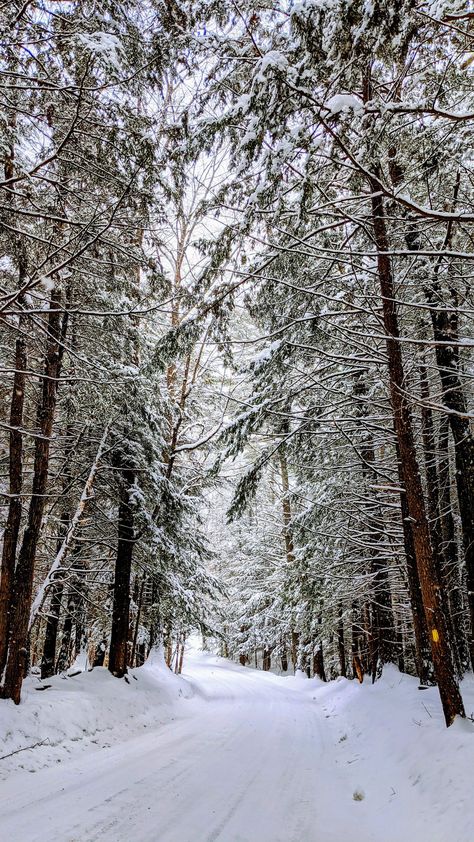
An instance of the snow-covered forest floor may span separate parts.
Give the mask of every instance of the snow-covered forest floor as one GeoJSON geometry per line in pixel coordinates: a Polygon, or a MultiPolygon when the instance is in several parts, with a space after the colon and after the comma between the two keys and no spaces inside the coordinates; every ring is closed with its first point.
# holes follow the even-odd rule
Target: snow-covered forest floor
{"type": "MultiPolygon", "coordinates": [[[[3,704],[1,710],[1,756],[45,739],[44,744],[0,760],[2,796],[0,820],[3,838],[20,842],[94,842],[256,842],[444,842],[471,842],[474,816],[471,787],[474,744],[474,724],[460,720],[446,730],[436,689],[418,691],[417,681],[389,667],[374,686],[341,679],[325,684],[318,679],[275,676],[191,649],[186,654],[183,677],[174,676],[157,656],[118,683],[103,667],[67,678],[54,677],[44,692],[34,690],[39,679],[29,678],[22,705],[3,704]]],[[[468,715],[474,710],[474,682],[470,676],[462,684],[468,715]]]]}

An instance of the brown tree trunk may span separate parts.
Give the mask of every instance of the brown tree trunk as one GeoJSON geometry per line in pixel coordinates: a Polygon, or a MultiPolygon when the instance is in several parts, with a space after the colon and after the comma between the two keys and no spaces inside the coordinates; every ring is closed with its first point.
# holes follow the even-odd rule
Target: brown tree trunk
{"type": "Polygon", "coordinates": [[[150,651],[156,645],[161,633],[159,618],[159,613],[156,607],[157,605],[157,586],[155,577],[152,575],[151,584],[151,592],[147,598],[151,602],[147,607],[152,609],[151,613],[152,621],[149,631],[149,643],[150,651]]]}
{"type": "Polygon", "coordinates": [[[295,631],[291,631],[291,658],[292,662],[293,670],[296,670],[298,666],[298,660],[299,638],[299,633],[295,631]]]}
{"type": "Polygon", "coordinates": [[[354,679],[356,676],[360,683],[363,683],[364,671],[361,656],[361,638],[362,632],[360,626],[360,621],[358,615],[358,609],[357,604],[353,601],[352,608],[352,674],[354,679]]]}
{"type": "Polygon", "coordinates": [[[317,644],[314,652],[313,653],[313,675],[319,677],[322,681],[326,682],[326,677],[324,663],[323,649],[321,644],[317,644]]]}
{"type": "Polygon", "coordinates": [[[9,491],[9,505],[6,525],[3,537],[3,543],[0,588],[0,677],[5,669],[10,621],[16,556],[22,511],[21,493],[23,484],[23,467],[22,434],[25,380],[25,373],[27,360],[25,339],[20,338],[16,340],[15,361],[15,367],[10,412],[9,491]]]}
{"type": "Polygon", "coordinates": [[[170,626],[167,627],[165,642],[165,661],[168,667],[171,669],[171,664],[173,655],[172,638],[172,631],[170,626]]]}
{"type": "Polygon", "coordinates": [[[449,599],[449,582],[446,575],[447,571],[443,556],[440,520],[440,497],[438,473],[436,454],[436,440],[432,412],[430,406],[430,395],[428,379],[426,368],[424,362],[420,367],[420,392],[422,400],[422,436],[425,466],[427,501],[427,510],[429,521],[433,555],[441,585],[440,596],[448,624],[450,639],[458,671],[462,675],[462,666],[457,644],[457,639],[451,614],[449,599]]]}
{"type": "MultiPolygon", "coordinates": [[[[455,343],[459,340],[457,312],[432,311],[433,334],[436,341],[450,344],[436,346],[436,355],[443,392],[443,404],[450,409],[449,421],[454,442],[455,454],[456,483],[464,550],[471,631],[469,641],[471,659],[474,659],[474,501],[474,439],[471,432],[467,404],[460,374],[459,350],[455,343]]],[[[435,303],[435,298],[433,294],[430,299],[435,303]]]]}
{"type": "MultiPolygon", "coordinates": [[[[377,673],[379,663],[394,662],[396,658],[396,649],[395,632],[390,584],[387,566],[387,556],[383,549],[385,542],[382,515],[377,513],[377,500],[367,507],[367,521],[368,531],[367,542],[370,546],[370,572],[372,576],[372,587],[369,630],[370,638],[370,670],[374,679],[377,673]]],[[[372,433],[365,428],[364,419],[368,413],[366,399],[368,389],[365,370],[360,370],[355,378],[354,389],[361,439],[360,451],[362,476],[364,483],[376,484],[377,478],[375,454],[372,433]]]]}
{"type": "MultiPolygon", "coordinates": [[[[291,528],[291,522],[292,516],[289,495],[289,478],[285,447],[281,446],[278,452],[281,479],[283,496],[282,501],[283,535],[286,558],[287,563],[292,568],[295,564],[294,549],[291,528]]],[[[299,631],[291,630],[291,657],[293,670],[297,669],[298,663],[299,631]]]]}
{"type": "MultiPolygon", "coordinates": [[[[25,382],[27,359],[26,343],[22,336],[23,320],[20,315],[18,327],[19,331],[15,346],[14,374],[10,407],[9,464],[9,505],[3,540],[0,582],[0,681],[3,677],[8,654],[8,643],[13,609],[14,587],[14,579],[18,540],[21,523],[22,511],[21,494],[23,483],[23,458],[22,435],[25,382]]],[[[15,175],[15,139],[18,111],[18,92],[12,92],[10,103],[11,107],[7,109],[6,118],[10,139],[4,151],[4,175],[6,182],[15,175]]],[[[21,291],[27,275],[27,253],[23,239],[19,235],[15,243],[18,259],[18,286],[21,291]]],[[[7,192],[6,201],[10,207],[11,223],[14,226],[15,212],[15,191],[7,192]]],[[[14,73],[18,60],[17,50],[11,50],[8,59],[8,64],[14,73]]],[[[21,307],[24,303],[23,293],[20,292],[18,302],[21,307]]]]}
{"type": "MultiPolygon", "coordinates": [[[[59,375],[62,355],[60,351],[60,318],[59,314],[60,300],[59,292],[52,290],[47,330],[48,334],[43,380],[37,415],[37,425],[40,431],[35,440],[32,494],[28,514],[28,520],[19,554],[15,572],[13,591],[13,601],[3,695],[19,705],[23,678],[28,656],[28,633],[36,552],[44,509],[49,467],[50,442],[54,419],[59,375]]],[[[67,322],[67,314],[65,312],[62,335],[64,336],[67,322]]]]}
{"type": "MultiPolygon", "coordinates": [[[[48,678],[55,674],[57,640],[63,592],[63,581],[54,581],[51,590],[51,594],[49,610],[47,616],[41,664],[41,675],[42,679],[48,678]]],[[[61,546],[64,534],[66,534],[69,517],[68,512],[63,512],[61,516],[58,542],[57,547],[57,553],[61,546]]],[[[70,478],[69,473],[67,473],[67,482],[70,478]]],[[[63,489],[65,486],[65,482],[63,482],[63,489]]]]}
{"type": "Polygon", "coordinates": [[[411,415],[404,389],[405,381],[400,343],[395,291],[392,274],[383,200],[376,179],[370,180],[373,223],[377,253],[378,274],[381,292],[390,384],[390,391],[396,436],[400,452],[402,473],[414,543],[416,562],[419,576],[426,622],[429,631],[434,669],[447,726],[452,723],[456,715],[464,716],[465,712],[456,677],[449,637],[448,626],[440,594],[440,584],[432,551],[429,526],[424,503],[423,490],[413,434],[411,415]]]}
{"type": "MultiPolygon", "coordinates": [[[[415,643],[415,663],[420,683],[425,685],[434,684],[434,675],[428,631],[423,605],[420,582],[416,562],[413,532],[408,509],[406,495],[403,490],[400,495],[400,505],[404,543],[408,589],[412,614],[415,643]]],[[[400,487],[404,486],[399,449],[397,445],[397,462],[400,487]]]]}
{"type": "Polygon", "coordinates": [[[185,645],[186,636],[184,635],[183,634],[179,649],[179,655],[177,667],[177,674],[181,674],[182,673],[183,661],[184,657],[185,645]]]}
{"type": "Polygon", "coordinates": [[[47,619],[45,632],[41,665],[41,679],[50,678],[55,673],[56,659],[56,650],[63,591],[63,582],[57,582],[53,584],[49,609],[47,619]]]}
{"type": "Polygon", "coordinates": [[[106,650],[106,641],[104,637],[97,645],[95,649],[93,664],[93,667],[103,667],[104,665],[106,650]]]}
{"type": "Polygon", "coordinates": [[[345,639],[344,634],[344,629],[343,614],[342,607],[340,607],[339,610],[337,634],[338,656],[339,657],[340,673],[342,677],[346,677],[347,673],[346,666],[345,639]]]}
{"type": "Polygon", "coordinates": [[[133,507],[130,501],[130,495],[135,479],[135,473],[131,468],[126,468],[121,471],[123,482],[121,490],[118,517],[118,539],[115,568],[113,597],[112,626],[108,667],[110,672],[117,677],[121,677],[127,673],[131,571],[134,541],[134,514],[133,507]]]}
{"type": "Polygon", "coordinates": [[[139,628],[143,602],[143,598],[145,583],[145,575],[142,578],[138,596],[137,607],[137,613],[136,617],[134,630],[132,647],[131,648],[129,664],[132,668],[134,665],[135,657],[137,649],[137,644],[139,628]]]}
{"type": "Polygon", "coordinates": [[[442,545],[446,580],[451,613],[460,661],[463,673],[472,665],[466,630],[463,592],[451,500],[450,490],[451,486],[449,448],[449,420],[447,416],[442,416],[440,425],[439,442],[438,448],[439,458],[438,472],[439,476],[439,501],[442,545]]]}
{"type": "Polygon", "coordinates": [[[353,654],[353,673],[355,678],[356,676],[360,684],[364,683],[363,682],[364,676],[364,671],[360,657],[358,654],[353,654]]]}
{"type": "Polygon", "coordinates": [[[374,643],[373,676],[377,674],[378,667],[386,663],[394,663],[397,659],[397,650],[392,601],[387,566],[387,560],[379,553],[374,553],[371,562],[371,571],[373,575],[372,590],[372,623],[374,643]]]}
{"type": "Polygon", "coordinates": [[[74,552],[75,559],[71,563],[70,573],[71,581],[68,594],[60,648],[56,664],[56,672],[62,672],[69,668],[78,653],[78,640],[81,636],[82,630],[82,621],[84,576],[83,561],[78,557],[80,553],[80,545],[76,545],[74,552]],[[73,627],[75,627],[75,632],[73,637],[73,627]]]}
{"type": "Polygon", "coordinates": [[[72,638],[73,620],[75,605],[74,594],[71,592],[69,596],[66,615],[64,621],[62,631],[61,642],[56,665],[56,673],[62,673],[70,667],[72,658],[72,638]]]}
{"type": "MultiPolygon", "coordinates": [[[[454,442],[455,454],[456,483],[464,549],[470,621],[470,633],[469,644],[471,660],[474,664],[474,439],[470,427],[470,421],[462,379],[459,346],[458,294],[454,287],[450,290],[452,306],[447,307],[439,280],[443,259],[442,254],[438,259],[431,283],[425,286],[425,295],[431,307],[430,312],[434,338],[436,342],[436,359],[442,387],[443,403],[449,410],[449,421],[454,442]]],[[[453,232],[453,221],[448,221],[443,248],[450,248],[453,232]]],[[[456,205],[460,184],[460,174],[458,173],[454,189],[453,209],[456,205]]]]}

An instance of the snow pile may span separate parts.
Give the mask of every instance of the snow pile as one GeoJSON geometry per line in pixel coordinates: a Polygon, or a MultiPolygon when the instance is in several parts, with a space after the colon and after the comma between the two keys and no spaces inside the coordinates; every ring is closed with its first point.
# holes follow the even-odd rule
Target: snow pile
{"type": "Polygon", "coordinates": [[[270,50],[261,58],[257,66],[259,71],[256,75],[257,80],[262,81],[264,80],[268,70],[277,71],[283,74],[288,68],[288,60],[284,54],[276,50],[270,50]]]}
{"type": "Polygon", "coordinates": [[[123,48],[120,39],[115,35],[109,32],[96,31],[91,33],[83,33],[77,36],[78,42],[86,48],[90,52],[101,59],[106,63],[110,65],[118,71],[122,69],[121,59],[123,54],[123,48]]]}
{"type": "Polygon", "coordinates": [[[126,679],[115,679],[105,667],[81,672],[72,667],[67,674],[42,681],[34,675],[24,681],[21,704],[17,706],[10,701],[0,701],[0,780],[17,768],[32,771],[60,762],[81,751],[99,749],[142,732],[144,728],[155,728],[175,716],[180,701],[194,695],[191,685],[181,677],[175,675],[167,668],[161,651],[154,651],[144,666],[130,671],[126,679]]]}
{"type": "MultiPolygon", "coordinates": [[[[325,720],[333,747],[335,764],[347,774],[347,789],[351,791],[362,821],[380,832],[380,840],[398,842],[408,838],[414,842],[469,842],[473,838],[474,810],[472,803],[472,771],[474,763],[474,725],[471,719],[457,720],[448,730],[445,726],[437,688],[418,690],[418,680],[400,673],[395,667],[385,666],[382,678],[374,685],[340,679],[324,685],[319,679],[307,680],[306,693],[311,694],[325,720]]],[[[474,678],[471,674],[461,683],[467,716],[471,717],[474,710],[474,678]]]]}
{"type": "Polygon", "coordinates": [[[330,111],[333,116],[341,112],[348,113],[352,111],[355,115],[361,115],[364,111],[364,104],[360,98],[351,94],[336,94],[329,99],[325,104],[325,107],[330,111]]]}

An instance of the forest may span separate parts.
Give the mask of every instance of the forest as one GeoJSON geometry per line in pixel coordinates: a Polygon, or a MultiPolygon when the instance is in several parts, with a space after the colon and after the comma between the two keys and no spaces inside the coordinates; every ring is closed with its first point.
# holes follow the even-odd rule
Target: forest
{"type": "Polygon", "coordinates": [[[471,276],[474,254],[474,7],[463,0],[142,0],[12,0],[0,7],[0,407],[1,578],[0,585],[0,706],[22,704],[24,680],[49,681],[74,669],[105,667],[115,679],[125,678],[161,646],[166,664],[176,676],[186,669],[186,643],[197,633],[206,647],[248,670],[377,685],[387,668],[416,678],[419,688],[436,688],[446,726],[468,715],[462,687],[474,660],[474,298],[471,276]]]}

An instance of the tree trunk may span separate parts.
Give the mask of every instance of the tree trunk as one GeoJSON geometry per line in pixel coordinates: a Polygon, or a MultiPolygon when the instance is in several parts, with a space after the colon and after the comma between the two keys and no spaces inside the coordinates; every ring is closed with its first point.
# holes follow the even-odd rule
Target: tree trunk
{"type": "Polygon", "coordinates": [[[323,652],[322,645],[318,644],[313,654],[313,675],[319,677],[322,681],[326,682],[326,676],[325,672],[323,652]]]}
{"type": "Polygon", "coordinates": [[[73,592],[71,592],[69,596],[67,610],[63,625],[60,649],[59,650],[56,666],[56,672],[61,673],[68,669],[71,664],[72,648],[71,646],[72,638],[73,618],[75,605],[73,592]]]}
{"type": "MultiPolygon", "coordinates": [[[[403,490],[400,495],[400,505],[404,543],[408,589],[412,614],[415,643],[415,664],[420,683],[424,685],[434,684],[434,675],[428,631],[423,605],[420,583],[416,561],[412,527],[409,514],[406,496],[403,490]]],[[[397,445],[397,462],[400,487],[403,487],[403,480],[399,450],[397,445]]]]}
{"type": "Polygon", "coordinates": [[[345,641],[344,634],[344,629],[343,614],[342,607],[340,607],[339,612],[337,633],[338,655],[339,657],[340,673],[342,677],[346,677],[347,673],[346,666],[345,641]]]}
{"type": "MultiPolygon", "coordinates": [[[[396,658],[395,632],[390,584],[387,566],[387,558],[383,548],[385,541],[381,526],[383,519],[381,514],[377,516],[377,499],[367,509],[367,523],[368,529],[367,542],[370,546],[370,572],[372,576],[372,589],[370,615],[368,630],[370,637],[370,670],[374,678],[377,673],[378,663],[394,662],[396,658]]],[[[356,375],[354,385],[354,393],[360,430],[361,442],[360,447],[361,469],[364,485],[377,483],[375,452],[372,433],[366,429],[364,423],[367,413],[366,397],[368,393],[366,371],[362,369],[356,375]]]]}
{"type": "Polygon", "coordinates": [[[132,648],[131,648],[129,665],[132,667],[134,666],[135,657],[137,649],[137,644],[140,621],[143,601],[143,597],[145,585],[145,575],[142,578],[138,596],[137,607],[137,613],[135,623],[133,638],[132,648]]]}
{"type": "Polygon", "coordinates": [[[447,619],[451,643],[456,662],[458,672],[461,676],[463,670],[457,644],[457,639],[451,614],[449,599],[449,582],[446,575],[447,571],[443,556],[440,520],[440,497],[438,471],[436,456],[436,440],[432,412],[429,405],[430,397],[428,378],[424,362],[420,367],[420,392],[422,400],[422,434],[425,468],[427,499],[427,510],[429,521],[433,555],[441,585],[440,596],[447,619]]]}
{"type": "MultiPolygon", "coordinates": [[[[474,641],[473,637],[474,621],[474,439],[471,433],[467,405],[459,372],[459,350],[454,344],[447,346],[436,346],[436,355],[443,391],[443,404],[453,411],[449,415],[449,421],[454,441],[455,453],[456,483],[465,558],[469,610],[471,626],[469,644],[472,659],[474,659],[474,641]]],[[[457,313],[441,313],[432,311],[432,318],[435,340],[451,343],[458,341],[457,313]]]]}
{"type": "Polygon", "coordinates": [[[172,638],[172,631],[170,626],[167,627],[165,642],[165,661],[168,667],[171,669],[171,664],[173,655],[172,638]]]}
{"type": "MultiPolygon", "coordinates": [[[[62,580],[54,581],[54,576],[51,583],[51,596],[49,610],[47,616],[41,664],[41,675],[42,679],[48,678],[55,674],[56,660],[56,650],[62,599],[64,588],[62,580]]],[[[60,521],[59,536],[57,546],[57,554],[60,550],[64,535],[67,531],[69,516],[66,510],[61,516],[60,521]]],[[[69,474],[67,474],[67,481],[71,480],[69,474]]],[[[66,480],[63,483],[63,490],[66,485],[66,480]]]]}
{"type": "Polygon", "coordinates": [[[353,654],[353,673],[355,678],[356,676],[360,684],[364,683],[363,682],[364,676],[364,671],[359,654],[353,654]]]}
{"type": "MultiPolygon", "coordinates": [[[[27,525],[20,550],[15,571],[10,631],[3,695],[19,705],[23,678],[28,655],[28,634],[36,550],[40,532],[46,496],[49,465],[50,443],[55,412],[59,376],[62,356],[59,343],[60,333],[60,295],[58,291],[52,290],[47,332],[48,336],[43,380],[37,415],[39,434],[35,439],[34,461],[32,495],[29,508],[27,525]]],[[[67,322],[67,313],[65,313],[62,334],[64,335],[67,322]]]]}
{"type": "Polygon", "coordinates": [[[9,505],[6,526],[4,530],[0,587],[0,677],[5,669],[10,620],[16,556],[22,511],[21,493],[23,482],[23,467],[22,434],[25,380],[25,373],[27,360],[26,353],[26,345],[24,339],[20,338],[16,340],[15,367],[10,412],[9,492],[9,505]]]}
{"type": "MultiPolygon", "coordinates": [[[[13,605],[15,564],[22,513],[21,493],[23,482],[23,458],[22,435],[25,381],[27,360],[26,342],[21,335],[23,325],[21,315],[18,324],[19,336],[15,344],[14,373],[10,406],[9,463],[9,501],[7,519],[3,536],[3,541],[0,584],[0,681],[3,676],[8,653],[8,643],[13,605]]],[[[10,103],[13,107],[8,109],[6,119],[10,139],[4,150],[4,177],[7,182],[15,174],[15,137],[18,113],[17,109],[18,93],[12,92],[10,103]]],[[[20,292],[27,275],[27,254],[23,239],[18,235],[15,244],[18,256],[18,285],[20,292]]],[[[10,206],[11,224],[15,225],[15,191],[7,191],[6,201],[10,206]]],[[[14,73],[17,66],[18,58],[16,50],[11,50],[7,63],[14,73]]],[[[21,309],[25,301],[21,292],[18,301],[21,309]]]]}
{"type": "Polygon", "coordinates": [[[63,626],[61,645],[56,665],[56,672],[63,672],[73,663],[80,647],[83,625],[83,609],[84,599],[83,595],[84,583],[84,568],[83,561],[77,557],[80,552],[80,544],[73,549],[76,559],[72,561],[70,570],[71,582],[68,594],[66,611],[63,626]]]}
{"type": "MultiPolygon", "coordinates": [[[[289,478],[287,461],[284,446],[281,446],[278,451],[283,496],[282,501],[283,535],[286,558],[289,567],[294,567],[295,563],[294,549],[291,528],[291,522],[292,516],[289,495],[289,478]]],[[[294,672],[297,669],[298,661],[299,633],[295,630],[291,630],[291,659],[294,672]]]]}
{"type": "Polygon", "coordinates": [[[441,418],[438,449],[439,459],[438,471],[439,475],[439,502],[443,560],[450,608],[461,666],[463,673],[472,666],[466,630],[463,592],[452,508],[450,490],[451,486],[449,448],[449,420],[446,415],[441,418]]]}
{"type": "Polygon", "coordinates": [[[358,617],[358,611],[357,604],[353,601],[352,608],[352,672],[353,678],[357,677],[360,683],[363,683],[364,671],[361,658],[361,644],[360,646],[361,634],[360,623],[358,617]]]}
{"type": "Polygon", "coordinates": [[[53,584],[49,610],[47,618],[42,657],[41,664],[41,679],[50,678],[55,673],[57,640],[63,590],[63,582],[58,582],[53,584]]]}
{"type": "Polygon", "coordinates": [[[180,674],[182,673],[183,661],[184,657],[185,643],[186,637],[184,634],[180,645],[179,654],[177,673],[180,674]]]}
{"type": "MultiPolygon", "coordinates": [[[[452,307],[447,308],[439,280],[439,274],[443,260],[442,255],[438,258],[431,283],[425,286],[425,295],[431,307],[430,312],[434,338],[436,342],[436,359],[442,387],[443,403],[449,410],[449,421],[454,442],[455,454],[456,482],[465,558],[470,624],[469,648],[472,662],[474,663],[474,438],[471,432],[467,403],[462,381],[459,342],[458,296],[455,288],[451,288],[452,307]]],[[[453,231],[453,222],[449,220],[443,248],[450,248],[453,231]]],[[[456,203],[460,184],[460,176],[458,172],[454,190],[453,209],[456,203]]]]}
{"type": "Polygon", "coordinates": [[[109,658],[109,671],[117,677],[122,677],[127,672],[128,652],[129,621],[131,572],[134,541],[134,517],[133,506],[130,500],[130,495],[135,479],[135,474],[132,469],[126,468],[122,470],[123,484],[121,490],[118,518],[118,540],[115,569],[113,598],[112,627],[109,658]]]}
{"type": "Polygon", "coordinates": [[[443,608],[440,592],[440,584],[432,551],[428,521],[424,503],[423,490],[413,434],[411,415],[404,389],[405,381],[399,335],[398,318],[396,308],[396,294],[393,281],[383,201],[376,178],[370,181],[373,224],[377,253],[378,274],[381,292],[390,384],[390,392],[396,435],[400,453],[402,473],[414,543],[416,562],[419,576],[426,622],[429,633],[434,668],[446,722],[449,727],[456,715],[465,716],[464,707],[456,678],[448,631],[448,624],[443,608]]]}
{"type": "Polygon", "coordinates": [[[93,667],[103,667],[104,665],[106,649],[106,642],[105,638],[98,643],[96,647],[94,656],[93,667]]]}

